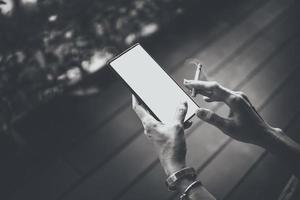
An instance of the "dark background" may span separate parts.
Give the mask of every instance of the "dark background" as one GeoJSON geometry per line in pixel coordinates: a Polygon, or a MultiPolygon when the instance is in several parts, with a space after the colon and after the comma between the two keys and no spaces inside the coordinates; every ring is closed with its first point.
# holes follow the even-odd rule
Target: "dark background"
{"type": "MultiPolygon", "coordinates": [[[[0,98],[0,160],[0,196],[4,199],[73,199],[106,199],[173,199],[178,198],[164,187],[165,176],[160,166],[154,151],[142,133],[142,127],[130,107],[130,93],[121,81],[106,66],[106,61],[136,42],[140,42],[172,77],[182,86],[182,78],[193,78],[194,69],[184,64],[187,58],[196,58],[202,61],[211,80],[215,80],[229,88],[246,92],[259,112],[271,125],[282,128],[294,139],[299,140],[300,105],[299,74],[299,5],[294,0],[230,0],[226,1],[140,0],[125,1],[67,0],[4,0],[5,4],[1,5],[0,27],[0,98]]],[[[199,121],[195,121],[193,126],[187,131],[188,157],[188,164],[196,168],[203,183],[219,199],[277,199],[291,175],[287,167],[277,158],[255,146],[234,141],[225,136],[218,130],[199,121]]],[[[229,110],[222,104],[205,104],[199,97],[196,102],[201,106],[208,107],[225,116],[229,110]]]]}

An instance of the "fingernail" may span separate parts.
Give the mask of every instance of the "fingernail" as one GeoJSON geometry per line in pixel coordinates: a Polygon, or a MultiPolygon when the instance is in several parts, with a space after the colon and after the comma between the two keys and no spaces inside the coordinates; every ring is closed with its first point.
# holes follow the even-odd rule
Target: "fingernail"
{"type": "Polygon", "coordinates": [[[187,106],[187,102],[185,101],[181,101],[180,104],[184,105],[186,107],[187,106]]]}
{"type": "Polygon", "coordinates": [[[186,79],[184,79],[184,84],[188,84],[190,81],[186,79]]]}
{"type": "Polygon", "coordinates": [[[210,98],[209,98],[205,96],[203,96],[203,100],[207,102],[208,102],[210,98]]]}
{"type": "Polygon", "coordinates": [[[201,118],[205,118],[207,114],[207,112],[203,109],[199,109],[196,111],[196,115],[201,118]]]}

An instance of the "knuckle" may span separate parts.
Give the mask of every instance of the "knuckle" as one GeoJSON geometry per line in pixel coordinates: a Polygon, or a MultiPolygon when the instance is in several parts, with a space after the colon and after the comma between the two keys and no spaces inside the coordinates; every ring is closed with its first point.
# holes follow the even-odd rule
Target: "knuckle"
{"type": "Polygon", "coordinates": [[[158,125],[154,123],[145,122],[143,123],[144,129],[148,132],[150,132],[156,129],[158,125]]]}
{"type": "Polygon", "coordinates": [[[183,124],[179,123],[177,123],[172,126],[176,129],[174,130],[179,130],[183,129],[183,124]]]}
{"type": "Polygon", "coordinates": [[[231,103],[235,105],[239,105],[243,103],[244,102],[244,98],[239,94],[235,94],[231,96],[230,99],[231,103]]]}
{"type": "Polygon", "coordinates": [[[275,131],[281,134],[283,134],[283,130],[279,128],[273,128],[274,130],[275,131]]]}
{"type": "Polygon", "coordinates": [[[152,126],[148,125],[150,124],[145,124],[144,127],[145,131],[150,132],[152,130],[152,126]]]}
{"type": "Polygon", "coordinates": [[[235,124],[231,122],[228,122],[224,124],[224,130],[230,132],[234,132],[236,128],[236,125],[235,124]]]}
{"type": "Polygon", "coordinates": [[[177,108],[178,112],[180,112],[180,113],[184,111],[185,110],[185,106],[182,104],[180,104],[177,108]]]}
{"type": "Polygon", "coordinates": [[[220,88],[220,84],[218,82],[214,81],[212,81],[211,85],[212,83],[212,89],[215,90],[219,89],[220,88]]]}
{"type": "Polygon", "coordinates": [[[151,125],[152,129],[157,129],[158,125],[158,124],[155,123],[151,125]]]}
{"type": "Polygon", "coordinates": [[[146,127],[144,130],[144,134],[147,136],[151,135],[150,134],[150,129],[149,131],[146,127]]]}
{"type": "Polygon", "coordinates": [[[248,98],[246,94],[244,92],[240,91],[238,91],[237,94],[238,95],[245,99],[247,99],[248,98]]]}
{"type": "Polygon", "coordinates": [[[209,112],[208,114],[207,112],[206,119],[212,123],[214,123],[214,124],[219,122],[219,120],[216,114],[212,113],[209,112]]]}
{"type": "Polygon", "coordinates": [[[144,131],[144,135],[145,135],[149,138],[151,138],[152,137],[151,132],[151,131],[145,129],[144,131]]]}
{"type": "Polygon", "coordinates": [[[234,121],[230,120],[226,120],[222,125],[222,127],[220,128],[224,133],[229,134],[227,133],[233,134],[240,131],[237,131],[238,127],[238,126],[234,121]]]}

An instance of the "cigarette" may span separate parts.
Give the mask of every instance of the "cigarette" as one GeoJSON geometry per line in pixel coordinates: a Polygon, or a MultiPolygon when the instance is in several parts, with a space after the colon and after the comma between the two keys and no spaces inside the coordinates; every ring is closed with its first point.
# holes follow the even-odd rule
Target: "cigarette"
{"type": "MultiPolygon", "coordinates": [[[[201,64],[197,64],[196,72],[195,73],[194,80],[196,80],[196,81],[200,79],[202,66],[201,64]]],[[[196,91],[193,87],[191,96],[194,97],[196,96],[196,91]]]]}

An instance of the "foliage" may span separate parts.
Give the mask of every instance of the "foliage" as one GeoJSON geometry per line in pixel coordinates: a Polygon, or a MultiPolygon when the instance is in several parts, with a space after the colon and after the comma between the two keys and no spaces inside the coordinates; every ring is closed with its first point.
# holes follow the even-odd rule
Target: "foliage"
{"type": "Polygon", "coordinates": [[[41,103],[47,101],[57,94],[61,94],[69,86],[75,84],[90,74],[100,70],[105,63],[115,52],[123,49],[140,39],[148,36],[155,32],[163,25],[182,12],[183,8],[183,0],[115,0],[109,1],[87,0],[3,0],[6,4],[0,6],[2,13],[0,17],[1,30],[0,35],[1,42],[0,51],[0,122],[4,131],[11,123],[27,112],[41,103]]]}

